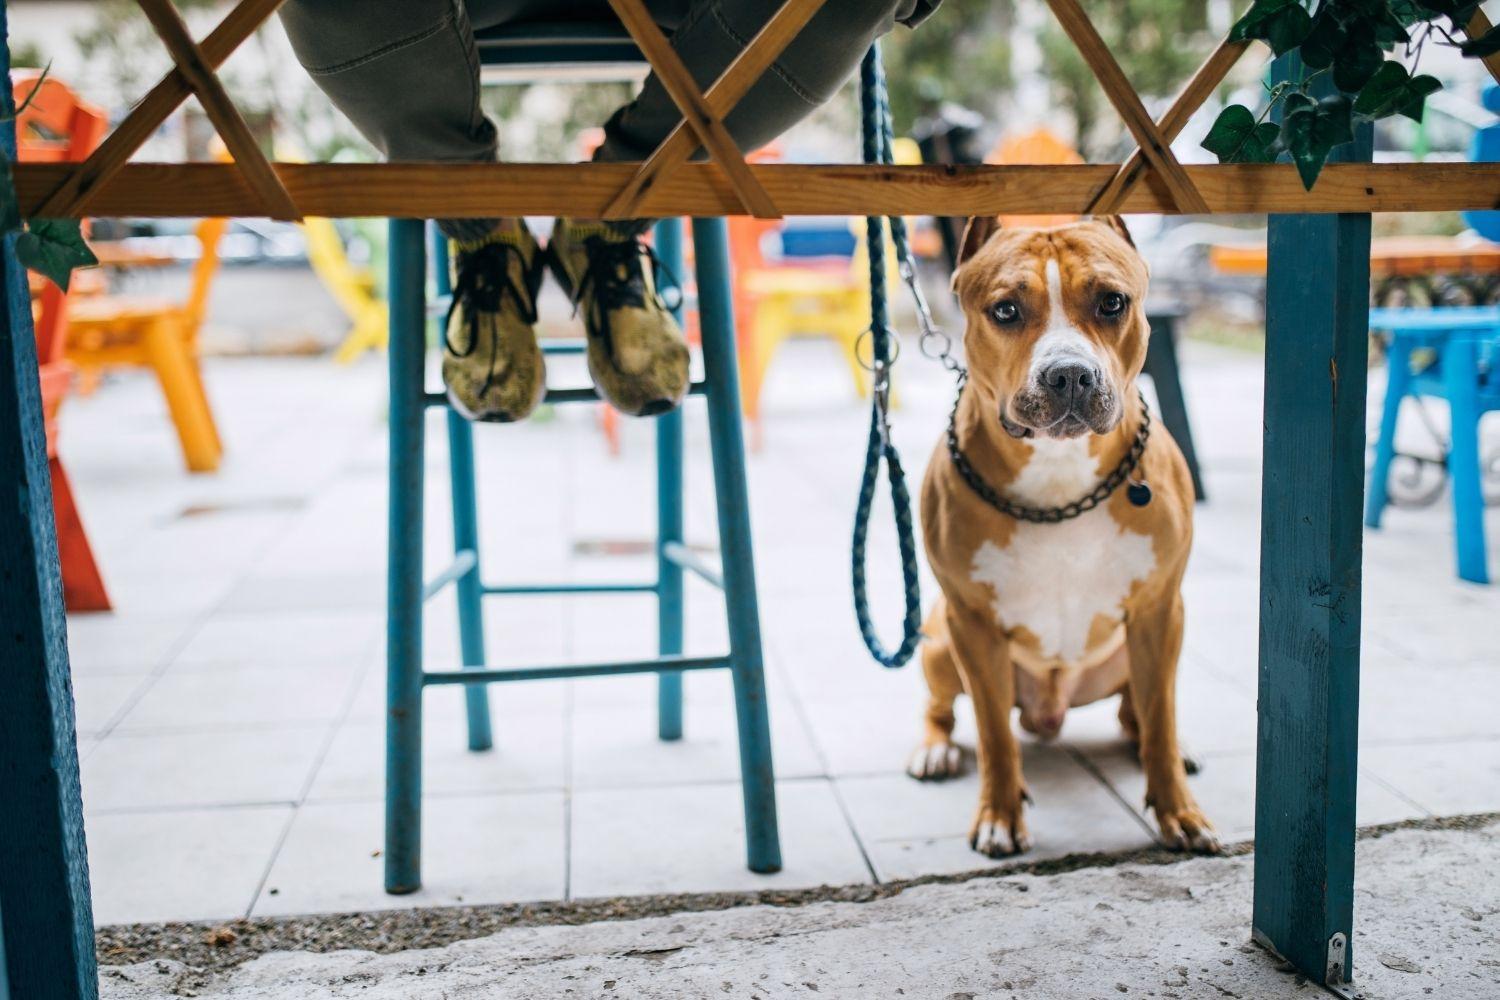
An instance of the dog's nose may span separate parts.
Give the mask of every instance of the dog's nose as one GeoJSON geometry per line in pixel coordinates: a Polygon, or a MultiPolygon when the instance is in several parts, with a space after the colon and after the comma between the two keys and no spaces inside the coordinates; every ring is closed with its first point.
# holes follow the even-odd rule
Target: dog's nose
{"type": "Polygon", "coordinates": [[[1100,372],[1095,366],[1078,361],[1062,361],[1049,366],[1042,374],[1042,380],[1047,389],[1058,396],[1067,399],[1089,392],[1097,385],[1100,379],[1100,372]]]}

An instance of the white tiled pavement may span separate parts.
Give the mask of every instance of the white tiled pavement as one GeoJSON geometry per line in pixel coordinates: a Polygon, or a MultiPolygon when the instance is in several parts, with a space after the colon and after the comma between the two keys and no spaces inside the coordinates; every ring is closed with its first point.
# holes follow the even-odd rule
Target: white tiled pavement
{"type": "MultiPolygon", "coordinates": [[[[184,474],[154,384],[125,374],[65,409],[62,449],[118,611],[69,619],[96,918],[100,923],[868,881],[982,867],[963,838],[977,789],[973,776],[942,786],[911,783],[899,770],[917,732],[918,670],[883,671],[863,654],[850,610],[847,539],[866,420],[831,345],[797,341],[778,359],[766,397],[765,445],[750,468],[786,870],[770,878],[745,872],[728,677],[687,677],[687,739],[671,746],[654,740],[652,678],[508,685],[493,689],[497,750],[479,755],[465,751],[459,691],[432,691],[426,715],[425,889],[408,898],[381,893],[385,407],[381,359],[344,369],[324,360],[211,360],[206,373],[229,452],[217,476],[184,474]]],[[[1368,534],[1359,821],[1500,809],[1500,595],[1453,578],[1448,510],[1393,511],[1384,531],[1368,534]]],[[[1205,762],[1196,793],[1231,840],[1252,834],[1253,805],[1260,368],[1258,357],[1190,344],[1185,380],[1212,498],[1198,513],[1197,547],[1187,585],[1188,626],[1181,698],[1183,739],[1205,762]]],[[[492,578],[631,578],[651,568],[639,555],[597,556],[600,542],[642,543],[652,526],[651,427],[627,422],[622,458],[608,457],[591,408],[480,432],[484,555],[492,578]]],[[[1058,745],[1024,747],[1038,857],[1147,844],[1140,774],[1121,748],[1110,704],[1073,712],[1058,745]]],[[[493,661],[556,661],[652,653],[654,618],[648,598],[491,599],[486,616],[493,661]]],[[[939,434],[950,396],[944,375],[912,349],[903,364],[898,434],[915,472],[939,434]]],[[[714,542],[705,425],[697,402],[689,420],[689,541],[714,542]]],[[[431,564],[448,548],[442,425],[435,423],[428,456],[431,564]]],[[[690,582],[689,651],[717,652],[725,637],[716,594],[690,582]]],[[[895,548],[883,530],[871,551],[871,580],[883,624],[899,617],[895,548]]],[[[427,619],[429,662],[452,666],[456,643],[451,595],[434,601],[427,619]]],[[[1491,515],[1491,560],[1500,566],[1500,518],[1491,515]]]]}

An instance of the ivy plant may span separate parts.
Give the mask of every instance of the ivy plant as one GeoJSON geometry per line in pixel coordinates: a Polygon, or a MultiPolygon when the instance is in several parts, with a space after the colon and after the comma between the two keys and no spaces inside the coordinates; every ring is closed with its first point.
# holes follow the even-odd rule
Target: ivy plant
{"type": "MultiPolygon", "coordinates": [[[[0,239],[15,234],[15,252],[22,265],[45,276],[67,291],[73,269],[96,265],[97,260],[82,236],[80,219],[35,219],[25,222],[21,219],[10,158],[4,148],[0,146],[0,239]]],[[[44,69],[37,82],[18,108],[13,106],[9,95],[5,95],[0,121],[14,121],[20,111],[25,109],[37,95],[48,74],[44,69]]]]}
{"type": "Polygon", "coordinates": [[[1282,81],[1269,88],[1267,104],[1258,116],[1243,105],[1230,105],[1221,112],[1201,145],[1224,163],[1272,163],[1285,153],[1296,166],[1305,188],[1310,190],[1334,147],[1353,140],[1354,126],[1399,114],[1420,122],[1427,96],[1442,88],[1438,78],[1418,72],[1422,50],[1429,43],[1457,48],[1465,57],[1481,58],[1500,51],[1500,27],[1470,38],[1464,31],[1480,5],[1476,0],[1257,0],[1231,30],[1231,40],[1262,40],[1278,55],[1297,52],[1304,70],[1300,80],[1282,81]],[[1324,76],[1332,85],[1317,88],[1327,96],[1315,97],[1310,84],[1324,76]],[[1270,121],[1271,110],[1280,105],[1280,122],[1270,121]],[[1400,59],[1386,58],[1400,47],[1400,59]]]}

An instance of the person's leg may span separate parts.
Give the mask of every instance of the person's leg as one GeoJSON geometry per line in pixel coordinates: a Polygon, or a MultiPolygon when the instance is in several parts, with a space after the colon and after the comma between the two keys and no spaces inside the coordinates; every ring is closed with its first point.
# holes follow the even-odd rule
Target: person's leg
{"type": "MultiPolygon", "coordinates": [[[[479,61],[470,20],[471,11],[482,15],[487,23],[500,23],[533,0],[360,0],[288,0],[280,14],[297,57],[318,86],[384,156],[393,161],[494,161],[498,134],[480,107],[479,61]]],[[[445,331],[442,373],[453,408],[470,419],[510,421],[526,416],[541,400],[545,387],[544,364],[534,333],[536,295],[543,268],[543,256],[534,238],[517,219],[444,219],[437,224],[453,241],[454,293],[445,331]]]]}
{"type": "MultiPolygon", "coordinates": [[[[654,268],[643,238],[652,220],[617,222],[581,219],[558,219],[549,248],[560,281],[579,305],[589,334],[589,366],[601,393],[624,412],[643,415],[662,412],[679,402],[688,386],[688,355],[680,330],[655,292],[654,268]]],[[[737,144],[748,152],[777,136],[834,95],[857,66],[872,42],[899,22],[911,24],[935,7],[933,0],[829,0],[725,120],[737,144]]],[[[647,0],[653,17],[672,33],[670,41],[701,88],[708,88],[779,8],[781,0],[647,0]]],[[[610,161],[644,161],[683,117],[654,73],[634,101],[619,110],[606,125],[606,138],[594,159],[610,161]]]]}
{"type": "MultiPolygon", "coordinates": [[[[749,152],[777,137],[832,97],[856,69],[868,46],[899,23],[913,25],[937,6],[932,0],[829,0],[725,119],[726,127],[742,150],[749,152]]],[[[700,87],[707,89],[781,6],[781,0],[689,0],[682,22],[672,34],[671,43],[700,87]]],[[[643,161],[683,117],[655,74],[650,75],[636,99],[617,111],[606,126],[606,140],[595,156],[601,161],[643,161]]],[[[658,0],[650,5],[661,21],[674,0],[658,0]]]]}

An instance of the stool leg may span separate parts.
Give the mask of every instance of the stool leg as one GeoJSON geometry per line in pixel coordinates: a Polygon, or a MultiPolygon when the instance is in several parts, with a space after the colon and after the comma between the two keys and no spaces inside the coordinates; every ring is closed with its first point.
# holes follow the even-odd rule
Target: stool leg
{"type": "Polygon", "coordinates": [[[1389,473],[1394,455],[1394,446],[1400,408],[1410,382],[1410,344],[1398,336],[1393,338],[1387,353],[1388,378],[1383,404],[1381,421],[1365,504],[1364,524],[1372,529],[1380,527],[1383,511],[1389,500],[1389,473]]]}
{"type": "Polygon", "coordinates": [[[390,320],[390,469],[388,543],[388,589],[385,889],[392,894],[411,893],[420,887],[422,689],[421,629],[422,625],[422,568],[425,312],[425,255],[423,224],[420,220],[394,219],[390,222],[389,258],[390,320]]]}
{"type": "MultiPolygon", "coordinates": [[[[462,662],[464,668],[482,669],[487,661],[482,613],[482,588],[479,558],[478,525],[472,425],[457,412],[449,409],[447,414],[454,546],[456,554],[467,550],[474,553],[474,566],[455,582],[462,662]]],[[[478,683],[465,686],[465,694],[468,730],[468,746],[471,751],[489,750],[493,743],[487,684],[478,683]]]]}
{"type": "MultiPolygon", "coordinates": [[[[462,665],[466,668],[482,668],[486,661],[482,606],[482,576],[479,558],[478,523],[472,425],[454,410],[448,409],[447,416],[453,532],[455,555],[469,550],[474,556],[474,567],[455,582],[462,665]]],[[[487,684],[466,685],[465,692],[469,750],[487,751],[493,744],[487,684]]],[[[433,226],[431,236],[435,289],[440,296],[452,293],[448,264],[447,239],[433,226]]]]}
{"type": "Polygon", "coordinates": [[[780,871],[781,861],[756,588],[748,513],[748,496],[736,365],[730,268],[726,225],[722,218],[693,220],[693,231],[717,509],[736,705],[749,869],[765,873],[780,871]]]}
{"type": "Polygon", "coordinates": [[[1146,372],[1152,379],[1156,397],[1161,409],[1162,422],[1178,445],[1188,465],[1196,499],[1201,502],[1206,498],[1182,388],[1175,344],[1176,322],[1173,317],[1156,317],[1149,342],[1145,366],[1146,372]]]}
{"type": "MultiPolygon", "coordinates": [[[[664,545],[672,541],[682,543],[684,532],[683,501],[683,420],[680,408],[656,418],[658,528],[657,533],[658,559],[657,580],[659,654],[675,655],[683,653],[683,572],[680,566],[663,556],[664,545]]],[[[662,741],[680,740],[683,733],[682,673],[673,671],[658,674],[658,734],[662,741]]],[[[681,276],[683,268],[681,219],[666,219],[656,225],[656,252],[672,276],[681,276]]],[[[682,319],[681,288],[675,312],[679,325],[682,319]]]]}
{"type": "Polygon", "coordinates": [[[1475,343],[1459,336],[1451,336],[1443,349],[1441,360],[1451,416],[1451,444],[1448,458],[1453,494],[1458,574],[1465,581],[1488,584],[1483,516],[1484,508],[1479,468],[1478,430],[1480,414],[1477,398],[1478,375],[1475,343]]]}

